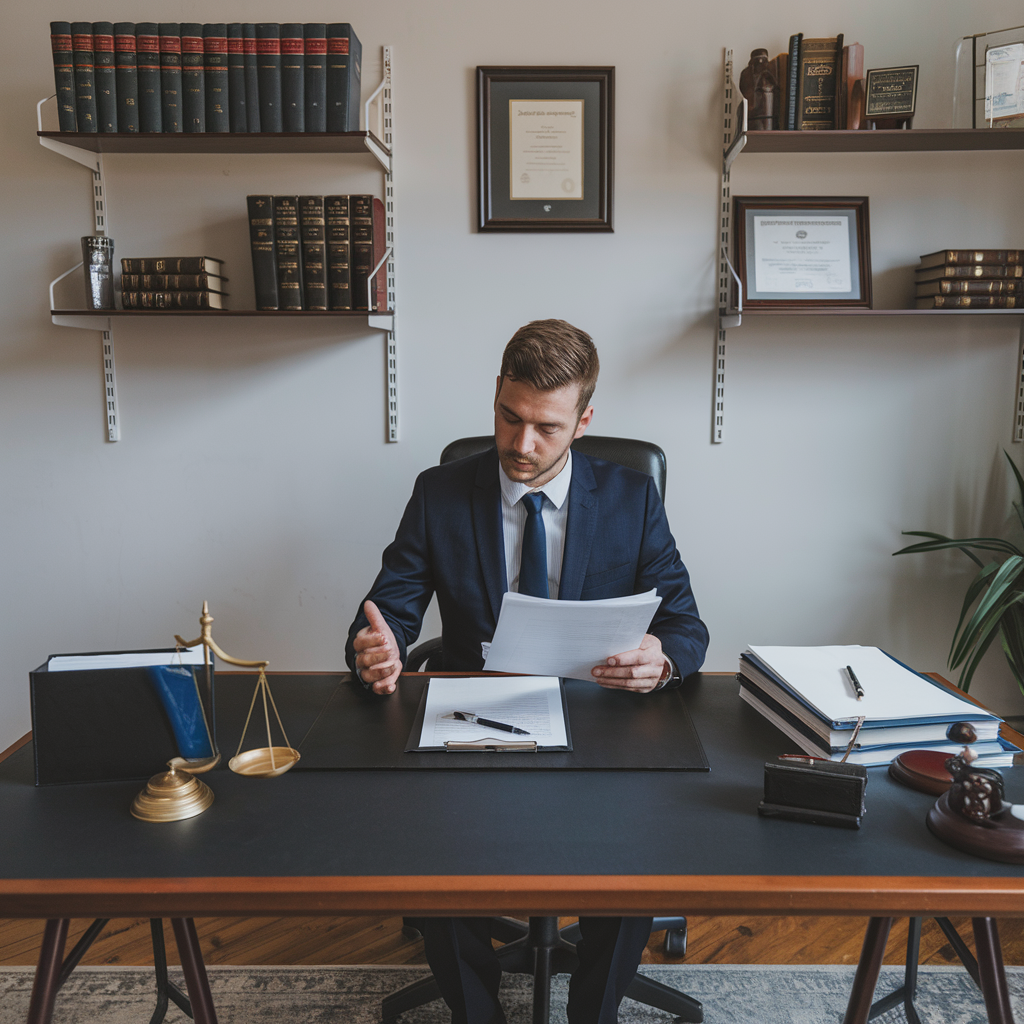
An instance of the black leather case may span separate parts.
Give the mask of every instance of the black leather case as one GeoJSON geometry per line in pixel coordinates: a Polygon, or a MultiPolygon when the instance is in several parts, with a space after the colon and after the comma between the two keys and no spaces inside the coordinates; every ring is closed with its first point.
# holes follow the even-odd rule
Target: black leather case
{"type": "Polygon", "coordinates": [[[764,764],[764,798],[758,809],[760,815],[858,829],[865,811],[864,798],[868,773],[864,766],[823,760],[797,760],[786,758],[776,758],[764,764]]]}

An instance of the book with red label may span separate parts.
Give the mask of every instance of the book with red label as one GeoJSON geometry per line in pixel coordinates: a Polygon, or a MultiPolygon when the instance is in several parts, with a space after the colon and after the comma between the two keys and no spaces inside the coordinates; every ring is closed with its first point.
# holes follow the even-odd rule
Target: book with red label
{"type": "Polygon", "coordinates": [[[946,278],[953,279],[1000,279],[1024,277],[1024,264],[965,264],[963,265],[945,265],[915,269],[915,282],[920,283],[946,278]]]}
{"type": "Polygon", "coordinates": [[[298,202],[302,265],[302,274],[304,301],[303,308],[309,310],[327,310],[327,274],[324,196],[298,196],[298,202]]]}
{"type": "Polygon", "coordinates": [[[71,24],[72,38],[77,128],[78,132],[98,132],[98,122],[95,90],[92,22],[76,22],[71,24]]]}
{"type": "Polygon", "coordinates": [[[198,23],[182,23],[180,27],[182,92],[182,116],[183,132],[198,133],[206,131],[205,64],[205,51],[202,25],[198,23]]]}
{"type": "Polygon", "coordinates": [[[111,22],[95,22],[93,27],[94,77],[96,97],[98,132],[116,133],[118,120],[116,78],[116,66],[114,28],[111,22]]]}
{"type": "Polygon", "coordinates": [[[222,276],[223,260],[205,256],[177,257],[122,258],[121,263],[122,274],[194,274],[205,273],[222,276]]]}
{"type": "Polygon", "coordinates": [[[274,238],[274,248],[277,273],[278,308],[282,310],[303,310],[303,300],[301,261],[301,246],[298,216],[298,197],[274,195],[273,200],[274,238]]]}
{"type": "Polygon", "coordinates": [[[258,133],[260,129],[260,109],[258,75],[258,64],[256,26],[251,23],[243,23],[242,27],[247,130],[250,133],[258,133]]]}
{"type": "Polygon", "coordinates": [[[140,127],[136,41],[136,28],[134,23],[120,22],[114,24],[116,82],[117,96],[117,131],[122,132],[138,132],[140,127]]]}
{"type": "Polygon", "coordinates": [[[958,294],[950,295],[938,294],[927,297],[920,297],[915,300],[915,307],[919,309],[938,308],[977,308],[981,309],[1016,308],[1018,304],[1017,296],[1007,295],[970,295],[958,294]]]}
{"type": "Polygon", "coordinates": [[[124,309],[198,310],[202,309],[221,310],[227,308],[224,302],[224,296],[216,292],[202,291],[162,291],[140,290],[136,291],[122,290],[122,304],[124,309]]]}
{"type": "Polygon", "coordinates": [[[326,132],[326,56],[327,52],[326,23],[309,23],[304,26],[304,50],[305,132],[326,132]]]}
{"type": "Polygon", "coordinates": [[[305,132],[305,69],[303,24],[299,23],[286,23],[281,25],[281,96],[283,131],[288,132],[305,132]]]}
{"type": "Polygon", "coordinates": [[[70,22],[51,21],[51,47],[53,59],[59,127],[60,131],[75,131],[77,124],[75,104],[75,84],[71,26],[70,22]]]}
{"type": "Polygon", "coordinates": [[[243,133],[248,131],[247,121],[245,79],[245,61],[244,46],[241,23],[232,23],[227,26],[227,43],[229,131],[233,133],[243,133]]]}
{"type": "Polygon", "coordinates": [[[352,277],[353,309],[380,310],[387,308],[387,279],[386,264],[381,265],[375,274],[370,275],[384,256],[386,249],[385,209],[381,200],[369,195],[351,195],[350,202],[352,245],[352,277]]]}
{"type": "Polygon", "coordinates": [[[159,28],[160,43],[161,109],[162,130],[165,134],[183,132],[181,40],[179,23],[160,23],[159,28]]]}
{"type": "Polygon", "coordinates": [[[139,108],[139,131],[145,133],[162,132],[162,113],[160,51],[160,43],[157,23],[138,23],[136,27],[136,55],[139,108]]]}
{"type": "Polygon", "coordinates": [[[328,307],[333,310],[348,310],[353,309],[351,279],[351,232],[349,195],[328,195],[324,199],[327,269],[328,307]]]}
{"type": "Polygon", "coordinates": [[[261,23],[256,25],[256,42],[258,89],[260,118],[260,132],[279,132],[283,131],[281,80],[280,24],[261,23]]]}
{"type": "Polygon", "coordinates": [[[205,116],[207,132],[226,133],[230,131],[229,108],[229,78],[227,25],[223,23],[210,23],[203,25],[204,74],[205,86],[205,116]]]}
{"type": "Polygon", "coordinates": [[[326,129],[330,132],[358,131],[360,123],[359,115],[361,82],[361,43],[349,23],[335,23],[327,25],[326,93],[326,129]]]}
{"type": "Polygon", "coordinates": [[[920,256],[919,268],[925,268],[948,265],[983,264],[1019,264],[1024,263],[1024,250],[994,250],[986,249],[982,250],[948,249],[920,256]]]}

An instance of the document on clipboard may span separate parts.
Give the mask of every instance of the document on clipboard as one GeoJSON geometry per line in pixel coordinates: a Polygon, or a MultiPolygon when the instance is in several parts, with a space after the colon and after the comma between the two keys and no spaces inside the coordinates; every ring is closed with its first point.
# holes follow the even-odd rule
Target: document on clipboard
{"type": "Polygon", "coordinates": [[[528,676],[508,677],[431,678],[427,685],[417,750],[571,750],[566,720],[563,689],[557,677],[528,676]]]}

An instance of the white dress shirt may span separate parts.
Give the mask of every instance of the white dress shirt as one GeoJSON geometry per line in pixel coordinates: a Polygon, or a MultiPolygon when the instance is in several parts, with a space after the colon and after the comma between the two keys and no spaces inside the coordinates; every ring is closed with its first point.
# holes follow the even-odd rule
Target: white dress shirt
{"type": "Polygon", "coordinates": [[[565,465],[557,476],[538,488],[511,480],[499,464],[499,474],[506,573],[509,590],[518,593],[524,527],[529,514],[520,499],[533,490],[544,495],[541,514],[546,536],[549,598],[558,599],[567,520],[567,499],[572,476],[572,453],[570,449],[565,465]]]}

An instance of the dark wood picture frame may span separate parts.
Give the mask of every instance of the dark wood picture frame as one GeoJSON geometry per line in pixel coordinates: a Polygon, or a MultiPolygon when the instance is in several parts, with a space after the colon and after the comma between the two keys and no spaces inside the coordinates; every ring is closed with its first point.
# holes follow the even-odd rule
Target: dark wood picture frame
{"type": "Polygon", "coordinates": [[[528,66],[477,66],[478,200],[478,231],[551,232],[612,231],[614,142],[614,67],[528,66]],[[583,99],[582,157],[583,177],[580,198],[512,198],[509,99],[565,101],[583,99]]]}
{"type": "MultiPolygon", "coordinates": [[[[734,200],[734,229],[733,264],[742,289],[742,311],[764,310],[872,308],[872,291],[868,197],[792,196],[736,196],[734,200]],[[822,214],[835,213],[852,220],[854,228],[850,235],[850,267],[851,287],[848,293],[838,294],[824,291],[761,293],[749,285],[756,255],[754,241],[747,231],[748,217],[760,213],[791,215],[805,215],[818,220],[822,214]]],[[[737,289],[734,282],[733,293],[733,307],[739,308],[737,289]]]]}

